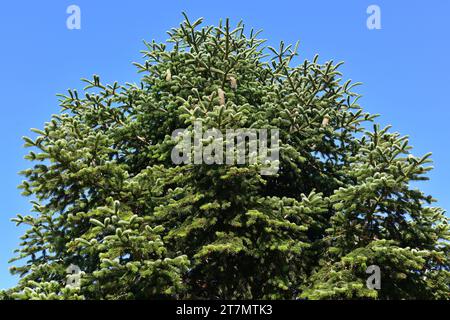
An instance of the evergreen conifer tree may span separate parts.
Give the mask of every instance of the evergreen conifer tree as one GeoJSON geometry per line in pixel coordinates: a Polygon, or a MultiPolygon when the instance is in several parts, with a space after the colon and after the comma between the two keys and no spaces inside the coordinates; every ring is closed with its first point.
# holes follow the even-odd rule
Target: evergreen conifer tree
{"type": "Polygon", "coordinates": [[[344,81],[338,69],[341,63],[319,63],[318,56],[292,67],[292,60],[297,54],[297,47],[280,43],[279,48],[265,47],[255,31],[245,32],[243,22],[232,28],[228,19],[216,26],[200,27],[202,20],[191,21],[186,17],[180,26],[169,31],[167,43],[145,42],[144,63],[136,65],[143,77],[138,84],[103,84],[95,74],[82,95],[74,89],[61,96],[61,113],[56,115],[40,130],[34,128],[35,138],[25,137],[25,145],[32,148],[27,157],[34,165],[21,173],[26,177],[21,186],[24,195],[33,197],[33,214],[15,218],[16,225],[29,224],[16,257],[20,265],[12,268],[12,273],[21,276],[17,286],[0,293],[2,299],[152,299],[156,298],[335,299],[449,299],[449,221],[442,209],[431,205],[434,199],[411,186],[412,181],[428,180],[430,154],[420,157],[412,156],[408,138],[375,123],[376,116],[362,111],[350,80],[344,81]],[[275,128],[280,130],[280,166],[276,175],[261,175],[259,164],[241,165],[174,164],[170,156],[175,143],[171,133],[178,128],[192,128],[194,121],[201,121],[204,129],[275,128]],[[366,268],[371,265],[380,266],[381,289],[366,287],[366,268]],[[79,286],[67,286],[67,270],[73,264],[81,269],[79,286]]]}

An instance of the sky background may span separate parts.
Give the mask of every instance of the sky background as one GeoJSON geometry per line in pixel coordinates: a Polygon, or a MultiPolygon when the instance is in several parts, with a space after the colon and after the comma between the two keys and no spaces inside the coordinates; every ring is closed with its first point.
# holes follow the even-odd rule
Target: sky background
{"type": "Polygon", "coordinates": [[[260,37],[267,39],[269,45],[276,46],[282,40],[289,44],[300,40],[299,60],[310,59],[318,52],[321,63],[328,60],[345,61],[342,71],[345,78],[365,83],[356,90],[363,95],[360,103],[368,112],[382,114],[378,120],[382,125],[393,124],[393,130],[409,135],[414,154],[420,156],[432,150],[435,169],[430,174],[431,181],[420,183],[419,187],[439,200],[438,204],[445,209],[450,209],[449,185],[450,91],[450,0],[404,1],[355,0],[337,1],[328,0],[226,1],[187,0],[171,1],[130,0],[126,1],[75,0],[71,1],[2,1],[0,8],[0,106],[1,110],[0,141],[0,289],[13,286],[18,280],[9,274],[10,260],[24,230],[10,221],[17,213],[28,214],[31,206],[16,187],[22,179],[17,173],[31,165],[22,158],[26,154],[21,137],[30,134],[29,128],[41,128],[59,109],[56,93],[64,93],[69,88],[82,89],[81,78],[99,74],[103,82],[134,82],[140,80],[132,61],[141,62],[142,39],[164,41],[167,37],[166,31],[182,22],[181,12],[186,11],[192,20],[203,16],[207,24],[217,23],[220,18],[230,17],[232,24],[244,19],[246,26],[264,30],[260,37]],[[66,28],[67,8],[72,3],[81,8],[81,30],[70,30],[66,28]],[[366,26],[367,6],[377,4],[381,10],[381,30],[369,30],[366,26]]]}

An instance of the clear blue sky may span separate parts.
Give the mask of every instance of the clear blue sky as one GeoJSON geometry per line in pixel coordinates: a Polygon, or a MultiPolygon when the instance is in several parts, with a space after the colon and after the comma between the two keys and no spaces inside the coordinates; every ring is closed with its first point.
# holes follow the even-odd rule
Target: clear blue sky
{"type": "Polygon", "coordinates": [[[383,125],[392,124],[393,130],[410,135],[417,156],[432,151],[436,169],[430,174],[431,181],[419,184],[421,188],[439,199],[439,205],[446,209],[450,208],[449,188],[450,174],[450,152],[448,148],[450,135],[450,0],[405,1],[355,0],[337,1],[327,0],[228,1],[194,0],[162,1],[134,0],[122,1],[88,0],[30,1],[3,1],[0,7],[0,106],[2,116],[0,130],[0,168],[1,172],[0,195],[0,289],[12,286],[18,280],[9,275],[7,260],[12,257],[23,229],[16,228],[10,220],[17,213],[28,214],[30,207],[28,199],[21,197],[17,185],[22,181],[17,172],[30,166],[24,159],[21,136],[28,135],[31,127],[40,128],[59,109],[55,95],[69,88],[81,88],[80,78],[98,74],[107,82],[117,81],[121,82],[138,80],[132,61],[141,61],[142,40],[166,40],[165,31],[179,24],[182,19],[181,11],[185,10],[191,18],[205,17],[207,23],[215,23],[221,18],[230,17],[233,23],[243,18],[246,25],[265,30],[262,35],[272,45],[277,45],[279,41],[292,42],[300,40],[300,59],[313,57],[318,52],[322,61],[330,59],[347,62],[342,69],[345,77],[365,83],[358,90],[364,97],[359,101],[366,110],[383,115],[379,120],[383,125]],[[76,3],[81,9],[81,30],[67,30],[66,25],[66,7],[76,3]],[[368,30],[366,26],[367,6],[375,4],[381,8],[381,30],[368,30]]]}

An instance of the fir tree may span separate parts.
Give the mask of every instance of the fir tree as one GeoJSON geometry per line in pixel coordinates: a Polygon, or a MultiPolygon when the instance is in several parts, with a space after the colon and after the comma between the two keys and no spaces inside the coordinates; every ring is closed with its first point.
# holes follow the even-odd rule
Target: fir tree
{"type": "Polygon", "coordinates": [[[192,23],[186,16],[181,25],[171,30],[167,43],[145,42],[145,63],[135,65],[143,75],[139,84],[104,85],[97,76],[87,81],[84,95],[72,90],[61,96],[61,113],[56,115],[32,138],[24,138],[33,167],[22,172],[26,179],[21,186],[24,195],[34,197],[32,215],[18,215],[14,222],[29,225],[15,259],[21,261],[20,266],[11,268],[12,273],[20,275],[19,285],[0,294],[3,299],[150,299],[155,298],[348,299],[445,299],[449,298],[449,234],[448,219],[441,208],[430,206],[435,199],[410,186],[410,182],[428,179],[430,154],[420,157],[412,156],[408,138],[374,123],[376,116],[363,111],[352,88],[358,84],[342,80],[338,62],[319,63],[318,56],[293,67],[291,61],[297,54],[297,47],[280,43],[279,48],[265,47],[254,30],[245,32],[243,22],[231,29],[228,19],[216,26],[199,27],[201,19],[192,23]],[[232,129],[243,128],[278,128],[280,132],[280,169],[276,175],[261,176],[259,165],[175,165],[170,158],[175,143],[171,133],[178,128],[192,128],[194,121],[201,121],[204,128],[232,129]],[[378,265],[381,270],[381,289],[371,289],[366,286],[368,265],[378,265]],[[75,265],[82,269],[80,287],[66,287],[67,267],[75,265]]]}

